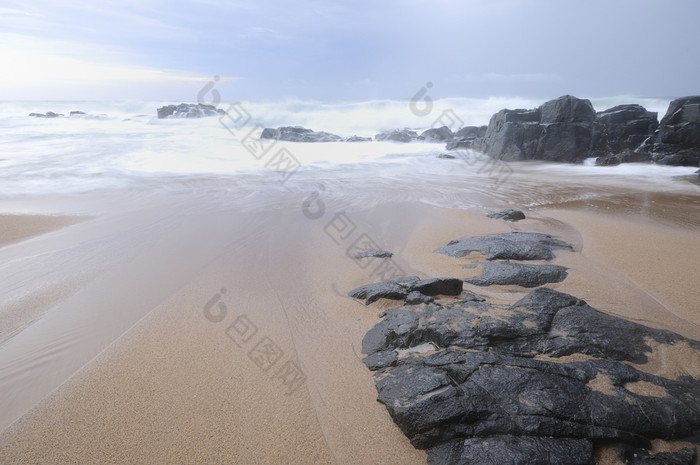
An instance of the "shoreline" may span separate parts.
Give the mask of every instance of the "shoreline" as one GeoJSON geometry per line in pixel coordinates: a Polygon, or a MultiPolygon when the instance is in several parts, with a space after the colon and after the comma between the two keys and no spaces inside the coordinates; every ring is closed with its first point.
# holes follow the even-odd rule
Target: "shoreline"
{"type": "MultiPolygon", "coordinates": [[[[110,267],[110,277],[94,289],[94,279],[77,284],[76,296],[62,295],[63,302],[100,307],[106,295],[135,294],[116,302],[142,305],[117,336],[72,372],[23,416],[0,433],[0,454],[18,461],[53,461],[92,457],[95,461],[232,460],[251,463],[292,460],[296,463],[425,463],[425,453],[413,448],[378,402],[371,372],[362,364],[359,343],[383,310],[398,304],[383,300],[369,308],[345,296],[349,290],[377,279],[373,264],[362,269],[345,253],[363,233],[395,255],[393,261],[406,275],[466,277],[475,270],[462,270],[460,261],[431,251],[459,237],[521,230],[546,232],[571,241],[580,254],[559,252],[553,263],[570,267],[568,280],[547,286],[582,298],[598,309],[652,326],[674,330],[689,338],[700,339],[700,316],[692,312],[697,299],[692,272],[700,252],[689,245],[693,235],[690,225],[668,225],[677,215],[662,217],[626,210],[635,218],[590,212],[588,206],[548,206],[526,211],[528,219],[515,223],[487,219],[462,210],[436,208],[417,202],[389,203],[364,209],[329,202],[324,216],[312,220],[295,206],[263,207],[248,213],[195,199],[183,208],[159,209],[160,217],[142,213],[119,218],[122,232],[139,242],[104,242],[101,257],[110,267]],[[249,355],[255,345],[236,344],[226,330],[243,315],[259,330],[251,343],[268,338],[283,353],[275,367],[262,370],[249,355]],[[275,369],[289,361],[298,364],[306,379],[288,396],[283,378],[275,378],[275,369]],[[330,221],[343,210],[357,227],[348,239],[328,235],[330,221]],[[218,293],[227,310],[226,319],[215,323],[207,318],[203,309],[218,293]],[[149,269],[134,276],[130,275],[150,262],[149,269]]],[[[98,218],[39,237],[55,247],[59,236],[68,243],[114,235],[116,220],[98,218]]],[[[506,286],[466,288],[511,303],[524,294],[506,286]]],[[[94,250],[78,248],[73,260],[92,255],[94,250]]],[[[62,272],[69,277],[75,264],[62,272]]],[[[54,363],[63,363],[58,351],[54,363]]],[[[104,267],[97,277],[108,275],[104,267]]]]}

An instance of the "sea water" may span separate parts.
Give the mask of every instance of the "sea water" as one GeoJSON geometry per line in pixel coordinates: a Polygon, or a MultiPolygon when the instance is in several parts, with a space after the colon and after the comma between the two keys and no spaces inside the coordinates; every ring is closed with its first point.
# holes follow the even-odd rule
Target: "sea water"
{"type": "MultiPolygon", "coordinates": [[[[446,206],[463,206],[501,197],[504,202],[514,195],[526,206],[535,206],[558,189],[542,193],[542,188],[558,179],[559,185],[626,186],[643,189],[650,185],[665,190],[694,189],[686,182],[679,182],[679,177],[691,175],[695,169],[686,167],[665,167],[647,164],[627,164],[614,167],[596,167],[591,159],[582,164],[520,163],[498,164],[475,152],[461,151],[455,159],[438,158],[445,152],[444,144],[417,142],[299,143],[279,142],[264,155],[264,148],[254,149],[263,127],[301,126],[346,137],[354,135],[369,137],[387,129],[406,128],[420,131],[446,123],[456,130],[459,126],[487,124],[491,115],[502,108],[535,108],[542,100],[506,98],[474,99],[458,98],[437,100],[417,111],[410,101],[390,100],[321,103],[304,101],[219,103],[217,107],[229,111],[233,118],[157,119],[157,108],[173,102],[82,102],[78,101],[0,102],[0,199],[139,189],[193,190],[203,186],[211,190],[251,189],[263,184],[303,190],[322,179],[330,191],[358,191],[357,200],[370,203],[375,196],[361,199],[370,181],[387,196],[408,197],[446,206]],[[270,159],[282,150],[289,161],[284,170],[270,159]],[[28,117],[28,113],[51,111],[67,116],[57,118],[28,117]],[[72,110],[86,114],[68,116],[72,110]]],[[[623,103],[639,103],[663,116],[670,100],[617,97],[592,101],[597,111],[623,103]]]]}

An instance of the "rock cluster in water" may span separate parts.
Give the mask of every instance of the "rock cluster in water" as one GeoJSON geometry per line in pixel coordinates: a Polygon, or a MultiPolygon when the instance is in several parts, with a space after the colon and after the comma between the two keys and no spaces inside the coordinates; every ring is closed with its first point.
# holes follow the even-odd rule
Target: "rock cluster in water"
{"type": "Polygon", "coordinates": [[[178,105],[168,105],[157,109],[157,115],[159,119],[174,118],[198,118],[216,116],[220,116],[226,114],[225,110],[218,109],[214,106],[200,103],[196,104],[190,104],[182,103],[178,105]]]}
{"type": "Polygon", "coordinates": [[[700,96],[679,98],[671,103],[666,114],[659,124],[656,114],[639,105],[621,105],[596,113],[590,101],[567,95],[548,102],[533,110],[501,110],[491,118],[485,135],[474,139],[463,146],[483,152],[494,158],[507,161],[528,160],[542,160],[560,162],[579,162],[590,157],[597,157],[597,164],[612,165],[624,162],[655,162],[661,164],[695,166],[700,165],[700,96]]]}
{"type": "MultiPolygon", "coordinates": [[[[375,135],[373,140],[403,143],[414,142],[446,143],[446,150],[472,149],[504,161],[537,160],[577,163],[595,156],[598,165],[614,165],[625,162],[652,162],[668,165],[700,166],[700,96],[683,97],[672,101],[665,116],[659,123],[657,113],[648,111],[643,106],[635,104],[621,105],[599,112],[595,111],[590,101],[567,95],[545,103],[536,109],[501,110],[492,116],[488,126],[466,126],[455,132],[447,126],[429,129],[420,133],[410,129],[392,129],[375,135]]],[[[262,138],[299,142],[371,141],[371,137],[354,136],[349,138],[299,127],[265,128],[262,138]]],[[[456,158],[449,154],[441,154],[440,158],[456,158]]]]}

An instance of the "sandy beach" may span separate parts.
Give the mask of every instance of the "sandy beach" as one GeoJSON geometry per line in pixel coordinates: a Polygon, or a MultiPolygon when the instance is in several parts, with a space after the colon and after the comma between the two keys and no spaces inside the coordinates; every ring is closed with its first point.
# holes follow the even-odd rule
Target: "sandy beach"
{"type": "MultiPolygon", "coordinates": [[[[630,202],[597,203],[548,205],[527,210],[528,219],[514,224],[488,219],[474,211],[437,208],[417,201],[381,203],[363,208],[329,200],[322,215],[306,215],[298,203],[281,195],[274,201],[244,208],[195,196],[171,204],[161,201],[139,210],[79,219],[35,216],[3,216],[0,238],[3,277],[16,276],[3,286],[8,298],[1,308],[0,364],[2,390],[0,452],[3,463],[245,463],[424,464],[425,452],[413,448],[378,401],[371,372],[361,363],[361,338],[395,302],[383,301],[369,307],[345,296],[350,289],[380,279],[379,258],[357,263],[350,255],[359,241],[368,239],[395,254],[391,266],[404,275],[468,277],[479,273],[479,268],[464,269],[475,257],[459,259],[431,253],[451,240],[474,235],[514,231],[546,232],[574,244],[575,252],[559,251],[553,263],[570,267],[568,280],[547,286],[577,296],[598,309],[654,327],[667,329],[700,340],[697,231],[700,196],[656,196],[652,207],[642,208],[643,194],[628,194],[630,202]],[[39,354],[27,354],[26,346],[46,341],[39,354]]],[[[650,371],[700,370],[697,360],[684,360],[682,352],[660,354],[650,371]]],[[[509,286],[478,287],[467,285],[468,290],[510,303],[525,295],[522,289],[509,286]]]]}

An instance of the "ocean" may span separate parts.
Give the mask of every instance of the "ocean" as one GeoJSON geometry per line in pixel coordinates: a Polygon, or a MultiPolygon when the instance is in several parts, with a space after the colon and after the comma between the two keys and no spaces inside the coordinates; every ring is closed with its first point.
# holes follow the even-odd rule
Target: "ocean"
{"type": "MultiPolygon", "coordinates": [[[[210,192],[214,195],[260,191],[260,185],[306,193],[322,182],[327,196],[342,191],[348,201],[371,205],[377,191],[401,199],[408,197],[443,206],[464,207],[512,202],[514,195],[524,207],[568,200],[566,186],[590,186],[591,195],[604,195],[606,186],[682,191],[698,187],[680,179],[694,173],[694,168],[631,164],[614,167],[595,167],[592,159],[581,165],[526,163],[496,164],[480,154],[464,150],[456,159],[438,159],[444,151],[444,144],[375,142],[345,143],[278,143],[264,156],[261,148],[254,149],[262,128],[295,125],[345,136],[373,136],[383,130],[408,127],[419,132],[445,122],[454,127],[487,124],[491,115],[502,108],[534,108],[544,102],[540,100],[505,98],[474,99],[456,98],[437,100],[416,109],[409,100],[387,100],[321,103],[304,101],[220,103],[217,107],[228,111],[236,118],[158,119],[156,109],[172,102],[100,102],[74,101],[0,102],[0,199],[11,200],[26,198],[129,190],[133,192],[210,192]],[[65,118],[29,118],[28,113],[63,113],[65,118]],[[291,161],[284,167],[270,159],[282,150],[291,161]],[[373,183],[373,194],[365,195],[369,183],[373,183]],[[68,117],[72,110],[86,113],[68,117]]],[[[597,111],[623,103],[639,103],[663,116],[670,100],[621,97],[591,100],[597,111]]]]}

